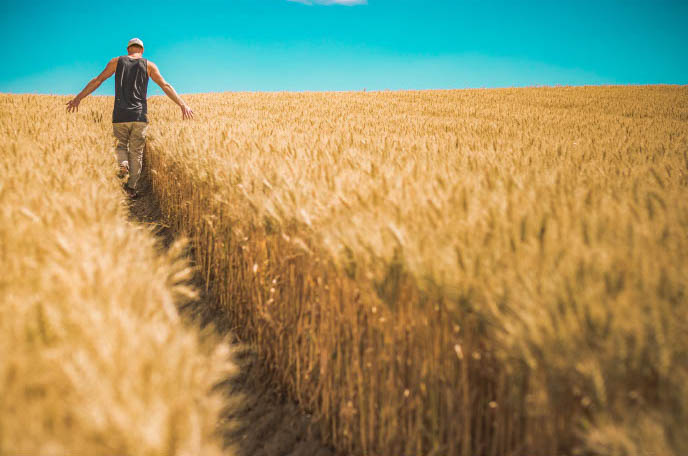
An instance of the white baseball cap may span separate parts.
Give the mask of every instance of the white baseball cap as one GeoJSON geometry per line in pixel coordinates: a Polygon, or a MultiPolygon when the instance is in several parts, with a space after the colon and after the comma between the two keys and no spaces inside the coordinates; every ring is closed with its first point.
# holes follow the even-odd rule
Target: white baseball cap
{"type": "Polygon", "coordinates": [[[143,41],[138,38],[131,38],[128,43],[127,48],[133,45],[138,45],[142,47],[143,49],[143,41]]]}

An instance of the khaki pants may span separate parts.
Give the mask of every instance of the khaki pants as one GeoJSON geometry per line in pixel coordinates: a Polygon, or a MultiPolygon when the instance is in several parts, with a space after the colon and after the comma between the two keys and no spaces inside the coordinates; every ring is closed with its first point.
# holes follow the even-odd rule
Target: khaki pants
{"type": "Polygon", "coordinates": [[[141,173],[143,154],[145,145],[147,128],[148,124],[145,122],[123,122],[121,123],[113,123],[113,131],[114,135],[117,140],[116,151],[116,157],[118,165],[128,166],[129,172],[129,178],[126,186],[135,190],[141,173]]]}

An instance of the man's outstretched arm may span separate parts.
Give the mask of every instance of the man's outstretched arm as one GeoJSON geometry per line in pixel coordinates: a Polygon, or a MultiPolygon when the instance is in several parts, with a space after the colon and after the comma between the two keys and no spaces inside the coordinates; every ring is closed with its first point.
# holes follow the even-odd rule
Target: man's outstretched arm
{"type": "Polygon", "coordinates": [[[193,118],[193,111],[179,96],[171,85],[161,75],[157,66],[152,62],[148,60],[148,65],[150,72],[150,77],[158,84],[168,97],[176,103],[181,108],[183,119],[189,119],[193,118]]]}
{"type": "Polygon", "coordinates": [[[114,58],[109,61],[105,68],[99,75],[92,79],[78,95],[67,103],[67,112],[73,112],[78,111],[78,107],[81,100],[86,97],[95,90],[116,71],[118,58],[114,58]]]}

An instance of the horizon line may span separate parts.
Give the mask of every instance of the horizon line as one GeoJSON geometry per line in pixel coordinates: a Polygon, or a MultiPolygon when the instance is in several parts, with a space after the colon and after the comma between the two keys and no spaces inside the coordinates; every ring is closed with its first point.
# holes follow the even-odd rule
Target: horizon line
{"type": "MultiPolygon", "coordinates": [[[[440,91],[483,90],[523,89],[544,88],[575,88],[598,87],[688,87],[688,83],[648,83],[644,84],[640,83],[614,84],[610,83],[593,83],[589,84],[572,85],[568,84],[542,84],[526,85],[478,87],[437,88],[415,89],[376,89],[328,90],[238,90],[195,92],[179,92],[180,95],[226,94],[227,93],[358,93],[363,92],[367,93],[380,92],[415,92],[440,91]]],[[[76,93],[16,92],[8,92],[0,91],[0,95],[34,95],[57,96],[75,96],[76,93]]],[[[114,97],[114,95],[91,94],[87,97],[114,97]]],[[[163,94],[154,94],[146,98],[159,97],[168,97],[163,94]]]]}

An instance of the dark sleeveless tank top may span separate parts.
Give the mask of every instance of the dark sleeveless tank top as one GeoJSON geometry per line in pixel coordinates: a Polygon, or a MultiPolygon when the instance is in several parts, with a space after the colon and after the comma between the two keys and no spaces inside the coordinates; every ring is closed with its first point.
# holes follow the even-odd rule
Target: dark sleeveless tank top
{"type": "Polygon", "coordinates": [[[134,59],[127,56],[121,56],[118,60],[115,76],[115,100],[113,112],[113,123],[129,122],[147,122],[147,87],[149,78],[147,72],[147,60],[143,58],[138,59],[134,59]]]}

